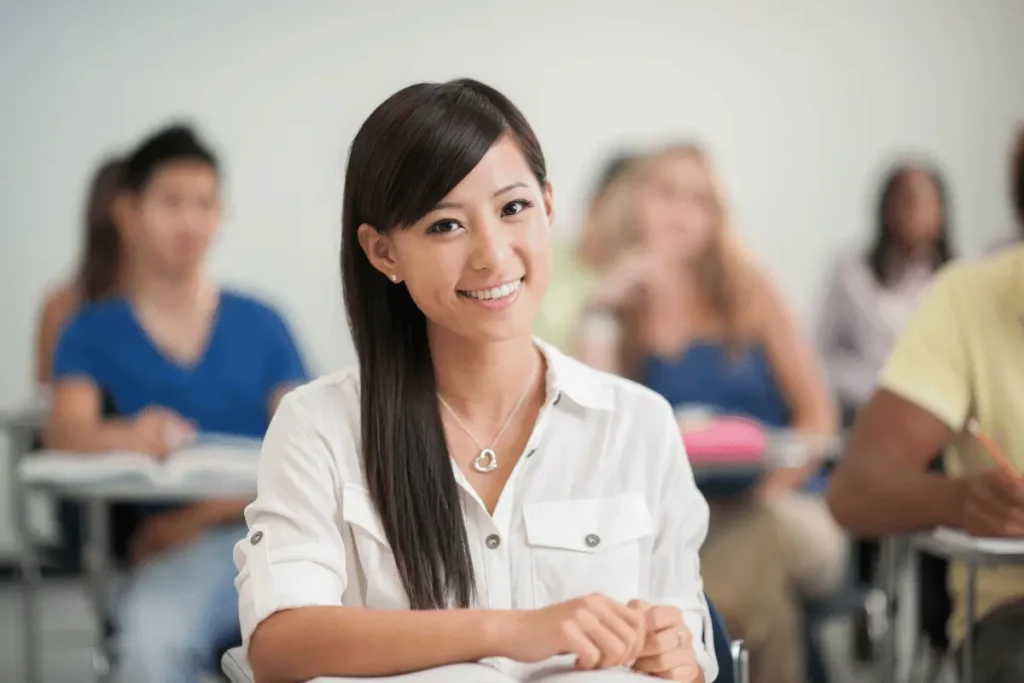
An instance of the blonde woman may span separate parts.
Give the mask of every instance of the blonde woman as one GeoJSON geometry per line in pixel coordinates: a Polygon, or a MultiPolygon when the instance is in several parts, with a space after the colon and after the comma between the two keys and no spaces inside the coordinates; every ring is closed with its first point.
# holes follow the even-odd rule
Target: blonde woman
{"type": "MultiPolygon", "coordinates": [[[[632,241],[596,289],[579,330],[577,352],[583,361],[634,379],[663,395],[677,408],[697,404],[724,414],[751,416],[767,426],[828,436],[836,427],[835,410],[818,363],[773,282],[750,261],[729,229],[725,202],[715,183],[707,156],[696,146],[680,145],[660,150],[643,160],[637,168],[630,209],[624,216],[632,241]]],[[[824,482],[815,469],[780,470],[746,488],[726,481],[704,490],[712,505],[710,533],[701,555],[707,589],[734,631],[749,641],[755,679],[765,683],[796,683],[804,680],[804,645],[799,598],[827,593],[838,584],[845,561],[845,540],[820,497],[824,482]]]]}

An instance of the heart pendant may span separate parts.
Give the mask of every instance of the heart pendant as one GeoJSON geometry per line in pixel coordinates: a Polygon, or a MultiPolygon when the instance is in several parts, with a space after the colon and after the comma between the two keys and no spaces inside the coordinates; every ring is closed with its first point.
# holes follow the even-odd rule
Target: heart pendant
{"type": "Polygon", "coordinates": [[[495,451],[489,448],[481,451],[473,463],[473,468],[480,473],[488,473],[494,471],[497,467],[497,457],[495,451]]]}

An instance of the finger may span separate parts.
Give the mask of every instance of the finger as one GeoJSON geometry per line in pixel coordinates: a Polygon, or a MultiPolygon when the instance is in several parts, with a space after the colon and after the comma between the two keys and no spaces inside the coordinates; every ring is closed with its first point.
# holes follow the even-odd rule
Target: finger
{"type": "Polygon", "coordinates": [[[587,612],[578,622],[589,640],[597,647],[600,652],[599,659],[593,668],[608,668],[623,663],[628,650],[625,643],[604,621],[599,613],[587,612]]]}
{"type": "Polygon", "coordinates": [[[636,659],[644,646],[645,622],[644,614],[638,610],[614,601],[608,601],[605,606],[605,612],[601,615],[603,623],[621,639],[625,649],[621,661],[614,662],[611,666],[620,666],[636,659]]]}
{"type": "Polygon", "coordinates": [[[595,668],[600,660],[601,652],[585,633],[581,625],[575,622],[568,622],[563,627],[567,642],[568,650],[577,657],[576,668],[583,670],[591,670],[595,668]]]}
{"type": "Polygon", "coordinates": [[[667,605],[657,605],[646,611],[646,625],[649,632],[656,632],[683,624],[682,615],[679,609],[675,607],[667,605]]]}
{"type": "Polygon", "coordinates": [[[654,633],[649,632],[641,656],[646,657],[657,656],[679,648],[684,645],[684,640],[679,627],[671,627],[654,633]]]}
{"type": "Polygon", "coordinates": [[[689,652],[678,647],[665,653],[639,659],[633,668],[640,672],[655,675],[666,673],[683,666],[688,663],[688,658],[689,652]]]}
{"type": "Polygon", "coordinates": [[[990,491],[985,495],[973,495],[966,501],[965,510],[968,520],[972,519],[981,525],[981,529],[987,530],[991,533],[1002,535],[1013,535],[1024,530],[1024,511],[1019,506],[999,500],[995,492],[990,491]]]}
{"type": "Polygon", "coordinates": [[[1017,477],[1005,471],[1001,468],[996,468],[983,476],[982,481],[990,496],[1006,503],[1024,504],[1024,489],[1017,477]]]}
{"type": "Polygon", "coordinates": [[[679,683],[692,683],[698,679],[699,670],[699,666],[695,664],[674,667],[671,671],[661,673],[656,675],[657,678],[673,681],[679,683]]]}

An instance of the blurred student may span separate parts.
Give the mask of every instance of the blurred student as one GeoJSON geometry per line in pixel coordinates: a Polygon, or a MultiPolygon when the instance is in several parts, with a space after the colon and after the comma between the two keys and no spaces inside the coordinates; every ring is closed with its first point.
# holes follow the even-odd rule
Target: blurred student
{"type": "Polygon", "coordinates": [[[564,352],[570,351],[572,330],[601,271],[620,250],[621,222],[615,219],[623,202],[621,198],[633,157],[629,155],[617,155],[607,163],[598,180],[596,188],[589,203],[582,235],[575,246],[552,240],[552,281],[533,323],[534,334],[564,352]]]}
{"type": "MultiPolygon", "coordinates": [[[[841,263],[833,273],[822,313],[819,342],[827,373],[843,410],[843,423],[849,425],[873,393],[881,370],[897,338],[930,286],[937,270],[953,257],[949,235],[949,212],[946,185],[938,171],[920,163],[902,163],[891,169],[882,186],[877,207],[875,236],[870,249],[841,263]]],[[[946,563],[938,558],[922,558],[919,577],[922,594],[920,623],[933,645],[942,650],[946,645],[943,632],[950,604],[945,586],[946,563]]],[[[867,586],[873,582],[877,557],[877,543],[861,540],[858,546],[859,580],[867,586]]],[[[855,645],[858,656],[865,661],[872,653],[866,622],[858,623],[855,645]]]]}
{"type": "Polygon", "coordinates": [[[94,173],[88,193],[84,225],[84,244],[75,275],[70,281],[61,284],[48,295],[41,311],[36,338],[35,380],[39,386],[50,384],[53,355],[60,335],[69,318],[83,305],[118,293],[124,281],[124,254],[114,216],[114,205],[118,192],[123,165],[123,159],[111,158],[102,163],[94,173]]]}
{"type": "MultiPolygon", "coordinates": [[[[124,164],[116,221],[133,264],[122,294],[83,307],[64,329],[55,355],[53,408],[46,435],[50,446],[86,454],[126,449],[162,459],[195,430],[261,438],[282,394],[308,376],[283,319],[262,302],[219,288],[204,271],[205,256],[220,224],[220,181],[216,157],[188,128],[177,126],[162,130],[139,145],[124,164]],[[119,416],[106,418],[101,410],[106,395],[119,416]]],[[[245,533],[241,515],[247,500],[221,500],[191,504],[138,506],[139,523],[127,540],[133,572],[115,612],[117,681],[196,682],[203,671],[216,669],[218,651],[240,641],[231,548],[245,533]]]]}
{"type": "MultiPolygon", "coordinates": [[[[635,242],[609,271],[593,297],[580,330],[580,358],[612,372],[634,378],[663,395],[677,408],[696,404],[714,409],[717,413],[752,417],[764,425],[819,435],[833,434],[837,418],[815,356],[773,283],[746,258],[730,230],[724,198],[713,181],[709,161],[699,149],[686,145],[666,148],[643,161],[630,216],[635,242]]],[[[755,681],[795,683],[804,681],[804,641],[799,596],[821,595],[837,586],[844,566],[845,541],[819,494],[823,486],[815,467],[774,471],[751,492],[717,500],[708,492],[712,509],[710,531],[702,553],[706,589],[738,636],[748,639],[755,681]]]]}
{"type": "Polygon", "coordinates": [[[866,403],[874,390],[879,374],[895,340],[929,287],[937,269],[953,257],[949,242],[947,195],[944,182],[936,170],[918,164],[900,164],[891,170],[884,182],[878,204],[875,236],[869,251],[855,255],[841,263],[833,273],[822,314],[819,343],[827,374],[849,423],[858,409],[866,403]]]}
{"type": "MultiPolygon", "coordinates": [[[[1020,362],[1024,344],[1024,247],[1018,244],[983,260],[955,263],[943,269],[901,335],[882,374],[878,389],[858,416],[843,457],[839,461],[829,489],[829,503],[838,520],[857,534],[868,536],[904,534],[940,526],[957,528],[979,537],[1024,537],[1024,434],[1019,417],[1024,413],[1024,367],[1020,362]],[[1017,471],[1008,472],[997,466],[967,426],[972,421],[998,444],[1017,471]],[[928,471],[929,462],[944,448],[948,474],[928,471]]],[[[1009,683],[1024,680],[1024,569],[1008,566],[980,571],[977,578],[977,622],[973,654],[973,680],[979,683],[1009,683]]],[[[949,587],[955,598],[954,613],[947,627],[953,646],[961,647],[966,625],[966,570],[953,562],[949,587]]],[[[1017,219],[1024,231],[1024,147],[1018,147],[1013,166],[1013,199],[1017,219]]]]}

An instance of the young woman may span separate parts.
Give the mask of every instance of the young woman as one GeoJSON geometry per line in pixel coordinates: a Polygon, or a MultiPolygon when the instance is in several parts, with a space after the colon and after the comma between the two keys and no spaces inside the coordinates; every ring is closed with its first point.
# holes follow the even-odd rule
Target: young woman
{"type": "Polygon", "coordinates": [[[61,332],[68,320],[81,305],[115,294],[123,283],[123,256],[121,242],[114,218],[114,206],[124,162],[118,158],[111,158],[102,163],[96,171],[91,182],[86,205],[84,242],[81,259],[74,278],[51,292],[45,301],[41,313],[36,339],[36,382],[41,386],[47,386],[51,379],[53,355],[61,332]]]}
{"type": "Polygon", "coordinates": [[[928,288],[938,268],[952,258],[949,241],[948,214],[945,184],[937,170],[919,164],[901,163],[888,173],[879,196],[875,237],[869,250],[843,261],[833,273],[821,319],[820,345],[828,376],[850,422],[852,417],[873,393],[878,376],[896,338],[928,288]]]}
{"type": "MultiPolygon", "coordinates": [[[[834,409],[814,356],[773,283],[750,262],[729,230],[725,201],[715,185],[706,155],[693,146],[681,145],[660,150],[642,162],[628,219],[635,242],[610,269],[596,292],[580,330],[580,358],[607,370],[639,380],[678,408],[698,405],[723,414],[748,416],[771,428],[794,430],[812,435],[830,435],[835,429],[834,409]]],[[[707,491],[712,503],[711,528],[702,555],[708,591],[734,631],[749,640],[754,680],[785,683],[803,681],[804,660],[799,597],[825,593],[838,582],[844,563],[845,541],[818,494],[824,485],[813,466],[774,471],[753,490],[732,488],[733,482],[719,482],[707,491]]]]}
{"type": "MultiPolygon", "coordinates": [[[[235,547],[242,630],[257,680],[268,683],[334,676],[387,676],[482,660],[504,671],[567,654],[583,670],[627,667],[671,681],[713,681],[717,671],[697,555],[707,526],[707,506],[696,488],[669,405],[652,391],[593,371],[531,338],[530,325],[551,276],[549,231],[555,207],[541,148],[523,115],[498,91],[472,80],[409,86],[389,98],[369,116],[352,143],[346,177],[341,258],[345,300],[360,367],[300,387],[284,399],[264,442],[257,500],[246,512],[250,534],[235,547]]],[[[635,673],[602,671],[612,680],[631,680],[635,673]]],[[[453,669],[423,674],[446,682],[453,669]]]]}

